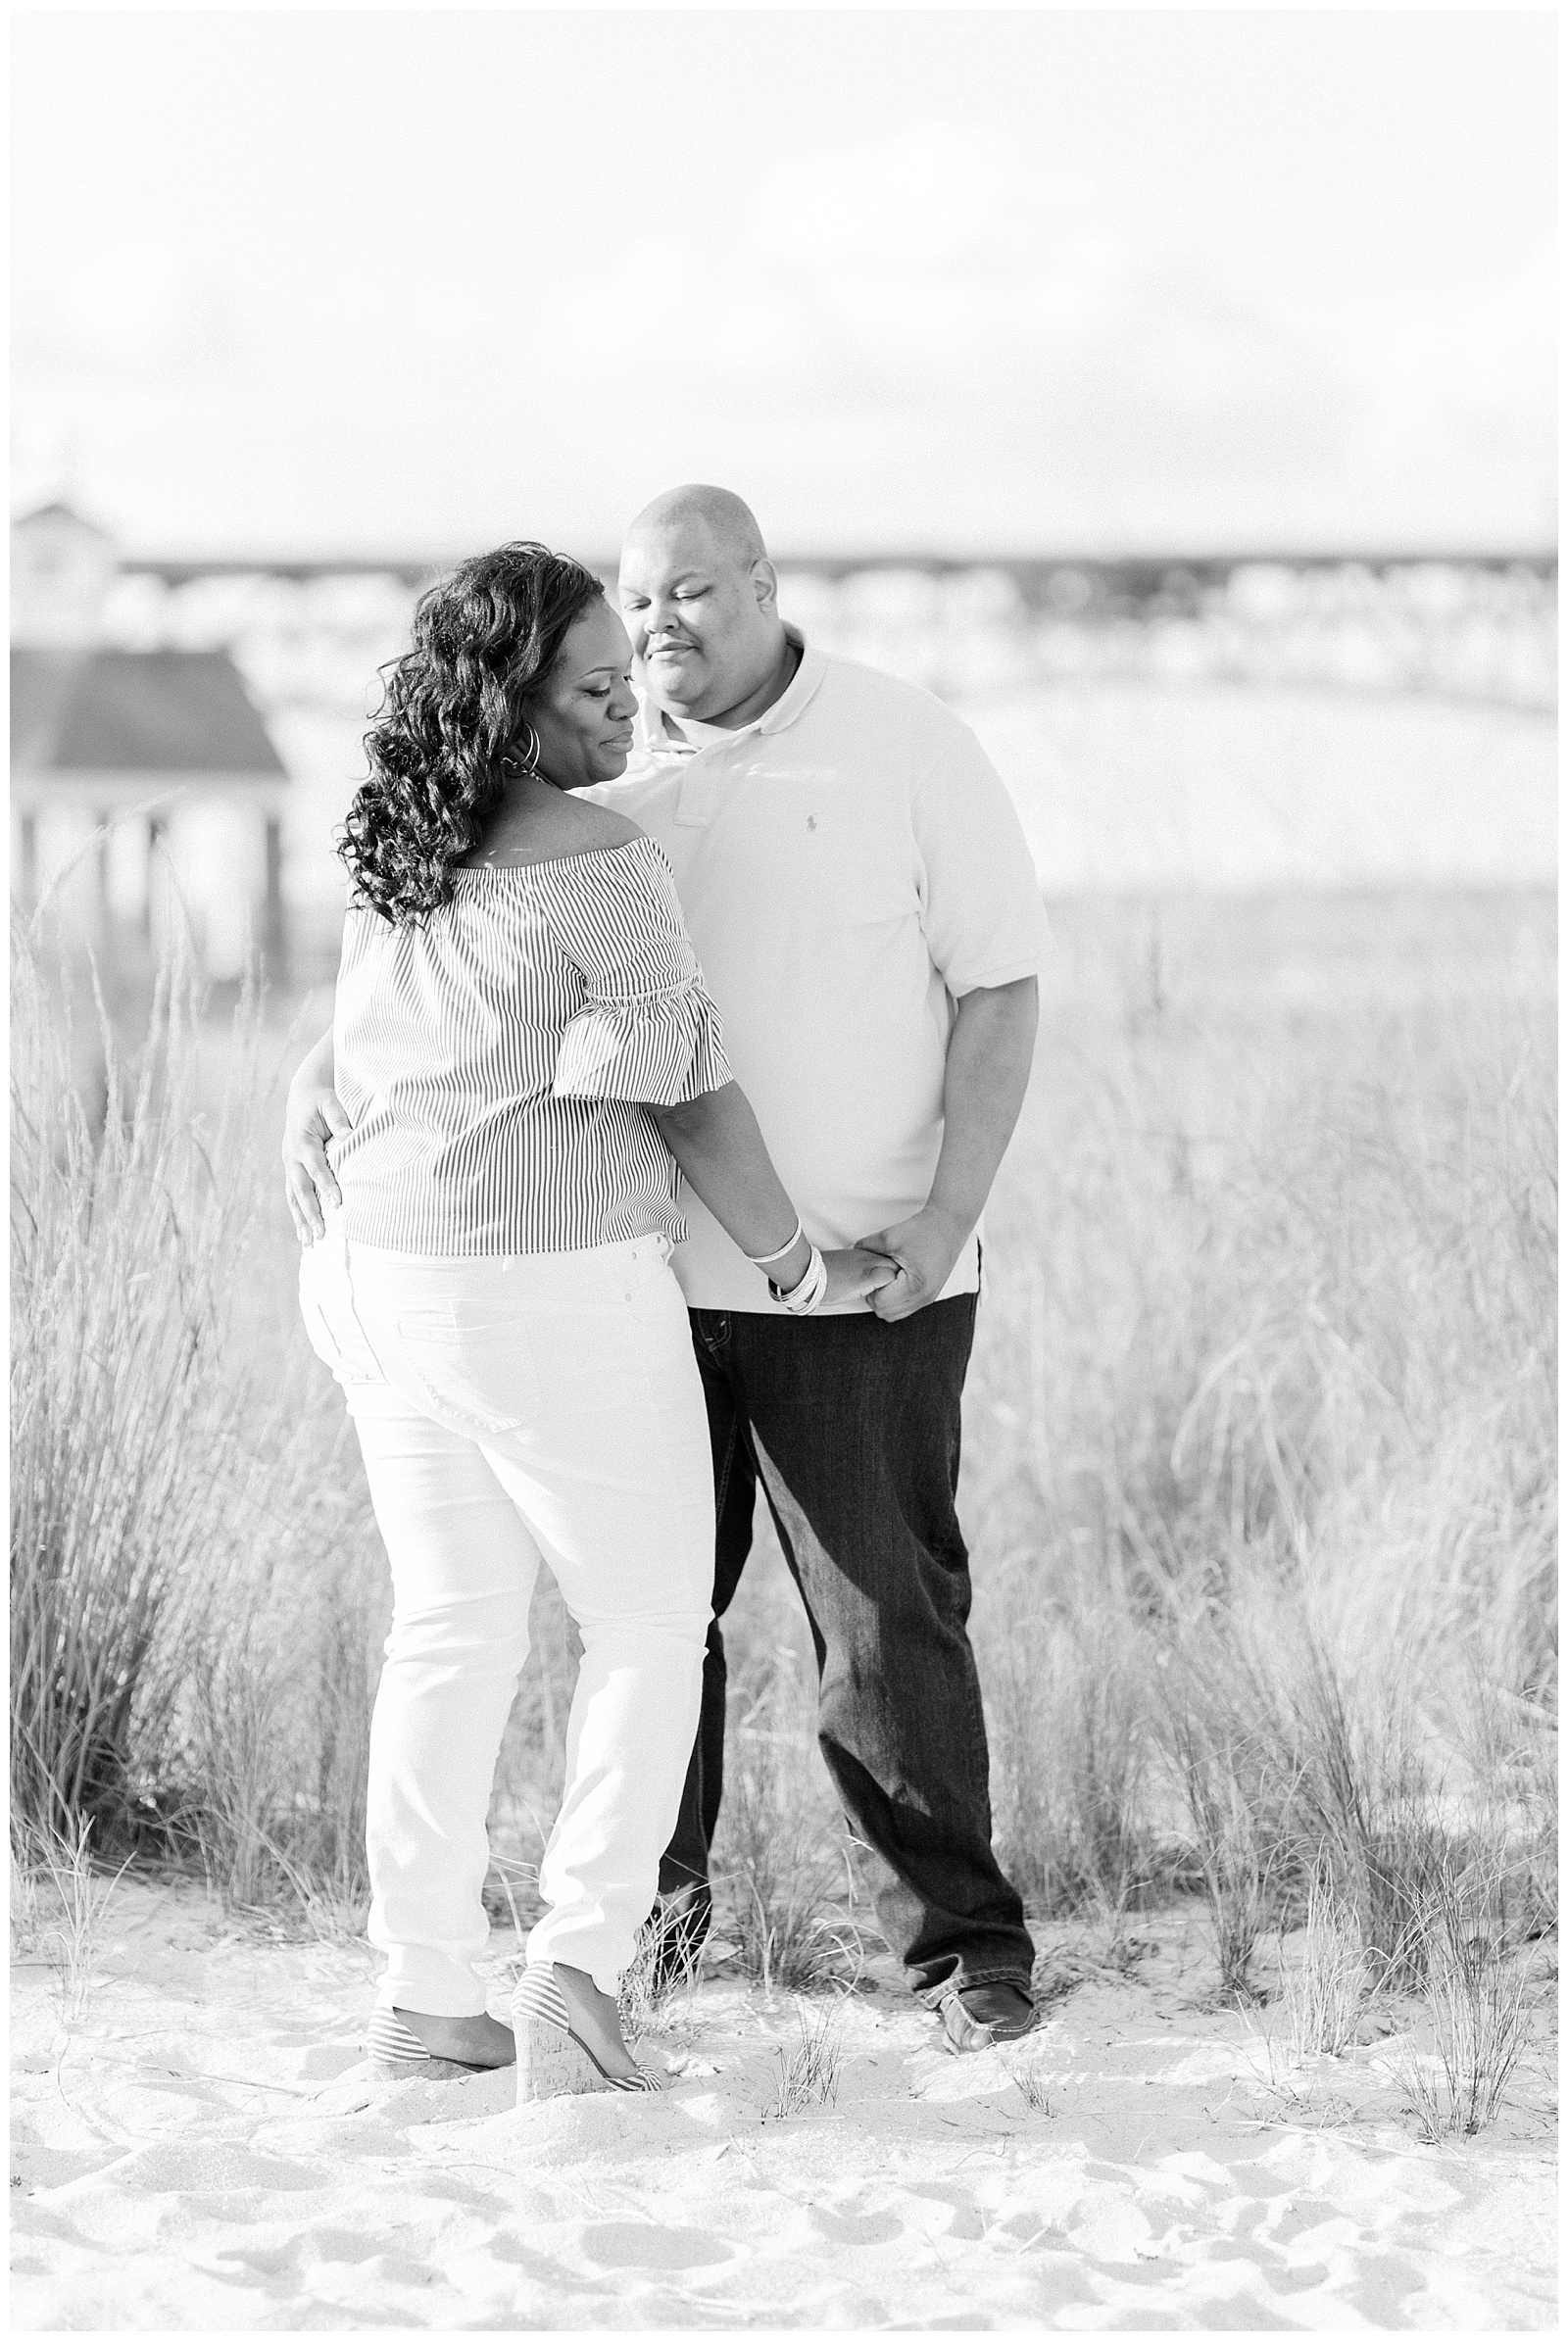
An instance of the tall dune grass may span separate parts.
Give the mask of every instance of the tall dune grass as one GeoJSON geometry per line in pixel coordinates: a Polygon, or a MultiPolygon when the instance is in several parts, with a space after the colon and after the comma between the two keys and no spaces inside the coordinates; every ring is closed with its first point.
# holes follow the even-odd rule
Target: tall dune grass
{"type": "Polygon", "coordinates": [[[1361,1917],[1335,1889],[1330,1865],[1323,1863],[1311,1878],[1298,1963],[1282,1972],[1282,1986],[1292,2056],[1298,2064],[1322,2054],[1337,2056],[1349,2046],[1380,1986],[1368,1957],[1361,1917]]]}
{"type": "Polygon", "coordinates": [[[1436,2057],[1425,2061],[1407,2044],[1403,2066],[1424,2135],[1434,2142],[1447,2131],[1471,2136],[1495,2119],[1528,2039],[1529,1962],[1508,1957],[1503,1875],[1494,1853],[1464,1863],[1446,1862],[1439,1870],[1416,1922],[1428,1945],[1422,1964],[1436,2057]]]}
{"type": "Polygon", "coordinates": [[[71,1019],[51,1014],[41,971],[27,951],[13,953],[11,1778],[15,1804],[38,1827],[56,1828],[77,1813],[123,1830],[166,1782],[176,1721],[171,1702],[151,1690],[164,1659],[190,1646],[224,1562],[231,1492],[251,1480],[252,1454],[233,1387],[219,1369],[227,1281],[248,1207],[244,1185],[223,1174],[236,1149],[227,1118],[211,1132],[196,1120],[189,1089],[195,1061],[189,992],[173,966],[163,970],[140,1062],[123,1062],[99,1002],[104,1072],[97,1115],[74,1084],[71,1019]]]}
{"type": "Polygon", "coordinates": [[[302,1376],[264,1368],[239,1322],[265,1174],[253,1141],[260,1091],[258,1003],[242,999],[215,1081],[198,987],[176,940],[160,970],[144,1033],[126,1049],[97,994],[84,1005],[70,969],[46,966],[34,937],[13,940],[11,1276],[11,1811],[24,1839],[68,1840],[90,1823],[95,1847],[199,1858],[232,1899],[270,1900],[281,1880],[318,1895],[327,1883],[352,1896],[362,1881],[363,1750],[370,1683],[364,1526],[352,1480],[330,1466],[331,1423],[310,1402],[302,1376]]]}
{"type": "MultiPolygon", "coordinates": [[[[988,1215],[986,1285],[966,1403],[963,1487],[1000,1851],[1037,1915],[1122,1914],[1180,1888],[1206,1895],[1228,1986],[1246,1988],[1252,1935],[1329,1906],[1369,1987],[1423,1985],[1437,1936],[1420,1919],[1454,1869],[1495,1855],[1507,1940],[1555,1923],[1555,1116],[1549,1001],[1536,957],[1508,952],[1509,905],[1314,906],[1295,944],[1244,908],[1085,906],[1066,915],[1030,1100],[988,1215]]],[[[18,1811],[39,1828],[90,1816],[95,1845],[186,1845],[233,1899],[339,1907],[363,1892],[364,1753],[388,1594],[352,1435],[287,1308],[278,1349],[249,1340],[247,1311],[292,1263],[272,1187],[275,1103],[259,1119],[255,1014],[242,1014],[218,1082],[187,980],[168,969],[146,1036],[85,1086],[51,990],[24,950],[14,976],[12,1764],[18,1811]]],[[[733,1687],[727,1797],[714,1858],[718,1931],[756,1975],[804,1984],[852,1973],[871,1918],[811,1743],[810,1637],[765,1536],[727,1623],[733,1687]]],[[[497,1859],[522,1878],[554,1819],[576,1648],[558,1595],[544,1585],[491,1816],[497,1859]]]]}
{"type": "Polygon", "coordinates": [[[999,1186],[965,1454],[982,1664],[995,1719],[1004,1851],[1040,1909],[1059,1914],[1094,1898],[1099,1843],[1119,1876],[1203,1878],[1219,1924],[1221,1963],[1233,1982],[1251,1873],[1266,1876],[1269,1919],[1294,1924],[1324,1857],[1379,1972],[1417,1981],[1430,1933],[1412,1921],[1499,1796],[1538,1915],[1555,1896],[1545,1839],[1555,1792],[1555,1113],[1549,1000],[1502,964],[1483,984],[1438,935],[1419,981],[1382,987],[1375,967],[1271,1001],[1268,969],[1208,964],[1187,981],[1111,913],[1049,1006],[1031,1105],[999,1186]]]}
{"type": "Polygon", "coordinates": [[[857,1847],[834,1798],[825,1769],[810,1742],[813,1719],[808,1667],[799,1662],[799,1650],[787,1642],[769,1649],[749,1648],[729,1672],[725,1795],[711,1858],[716,1928],[735,1948],[741,1970],[770,1990],[851,1985],[863,1968],[868,1911],[854,1869],[857,1847]]]}

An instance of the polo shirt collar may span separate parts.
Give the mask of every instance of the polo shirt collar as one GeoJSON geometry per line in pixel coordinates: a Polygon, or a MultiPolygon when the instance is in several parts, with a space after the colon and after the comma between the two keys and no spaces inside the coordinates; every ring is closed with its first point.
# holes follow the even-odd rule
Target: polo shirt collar
{"type": "Polygon", "coordinates": [[[761,715],[755,728],[763,735],[781,731],[797,720],[815,696],[825,675],[827,662],[824,654],[808,645],[801,628],[786,620],[783,624],[787,639],[801,651],[801,658],[791,682],[778,701],[761,715]]]}
{"type": "MultiPolygon", "coordinates": [[[[724,734],[724,742],[738,742],[756,735],[771,735],[791,726],[815,697],[828,668],[825,655],[808,645],[802,630],[790,621],[784,620],[785,637],[802,653],[797,669],[784,693],[763,714],[736,731],[724,734]]],[[[647,695],[641,702],[640,726],[643,747],[653,755],[677,751],[689,756],[694,753],[692,745],[673,741],[665,729],[664,711],[647,695]]],[[[707,739],[694,751],[698,755],[722,743],[707,739]]]]}

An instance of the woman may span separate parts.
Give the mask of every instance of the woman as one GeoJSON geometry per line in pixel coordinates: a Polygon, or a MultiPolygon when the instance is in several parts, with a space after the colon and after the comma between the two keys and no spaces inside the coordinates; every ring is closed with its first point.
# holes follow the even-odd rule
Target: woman
{"type": "Polygon", "coordinates": [[[368,1808],[371,1940],[388,1955],[369,2045],[381,2064],[429,2073],[519,2061],[519,2095],[654,2085],[625,2049],[615,2005],[674,1821],[696,1724],[712,1571],[713,1495],[704,1400],[669,1251],[680,1239],[679,1170],[796,1312],[870,1291],[895,1271],[876,1254],[820,1254],[805,1236],[735,1083],[662,854],[631,822],[571,793],[623,772],[633,731],[629,640],[593,575],[576,562],[524,543],[470,561],[424,596],[367,745],[371,776],[353,802],[341,850],[352,878],[333,1027],[307,1063],[334,1080],[351,1124],[332,1144],[340,1199],[318,1245],[291,1191],[302,1239],[301,1301],[313,1342],[346,1390],[394,1581],[394,1618],[372,1722],[368,1808]],[[567,1735],[564,1796],[539,1874],[545,1915],[529,1936],[511,2035],[484,2012],[486,1812],[501,1737],[526,1649],[528,1600],[541,1558],[556,1577],[584,1644],[567,1735]]]}

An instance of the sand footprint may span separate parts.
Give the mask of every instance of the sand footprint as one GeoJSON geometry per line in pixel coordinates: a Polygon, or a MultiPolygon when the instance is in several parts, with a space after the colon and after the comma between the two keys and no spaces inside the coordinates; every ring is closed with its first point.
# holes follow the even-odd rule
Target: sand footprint
{"type": "Polygon", "coordinates": [[[578,2244],[585,2257],[601,2267],[682,2269],[712,2266],[734,2258],[735,2246],[705,2230],[651,2221],[607,2221],[583,2231],[578,2244]]]}
{"type": "Polygon", "coordinates": [[[825,2241],[860,2247],[876,2246],[898,2240],[905,2232],[904,2222],[891,2211],[860,2214],[815,2206],[808,2213],[808,2225],[825,2241]]]}
{"type": "Polygon", "coordinates": [[[932,2221],[927,2232],[959,2241],[981,2240],[987,2232],[989,2222],[971,2195],[962,2187],[926,2184],[907,2184],[905,2191],[911,2197],[932,2203],[948,2213],[948,2219],[932,2221]]]}

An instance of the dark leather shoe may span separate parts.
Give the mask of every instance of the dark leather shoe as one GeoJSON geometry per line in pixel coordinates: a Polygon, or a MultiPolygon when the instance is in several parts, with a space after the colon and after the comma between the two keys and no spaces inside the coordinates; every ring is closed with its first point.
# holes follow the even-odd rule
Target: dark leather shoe
{"type": "Polygon", "coordinates": [[[1016,1984],[989,1983],[951,1992],[939,2003],[947,2046],[955,2053],[970,2053],[1024,2036],[1037,2022],[1038,2010],[1027,1992],[1016,1984]]]}

